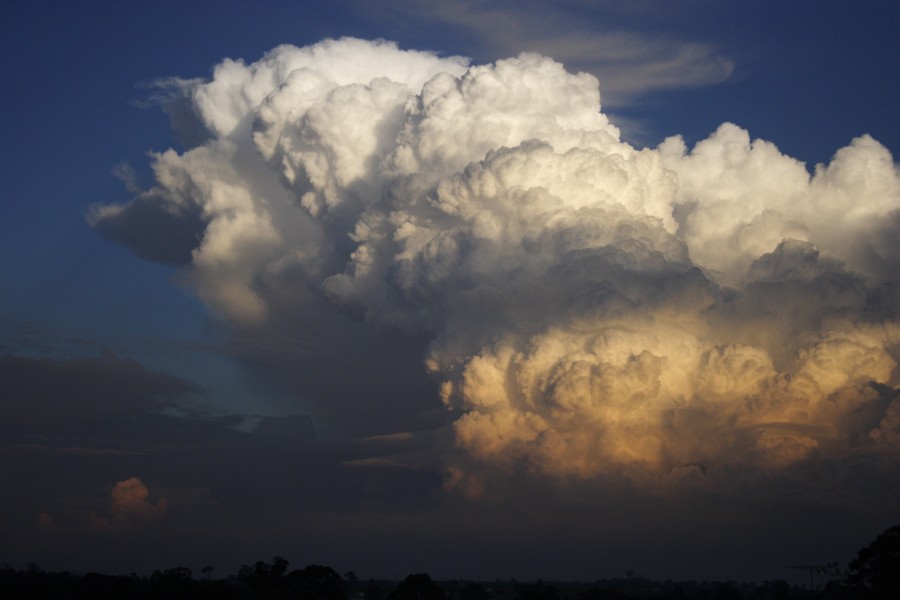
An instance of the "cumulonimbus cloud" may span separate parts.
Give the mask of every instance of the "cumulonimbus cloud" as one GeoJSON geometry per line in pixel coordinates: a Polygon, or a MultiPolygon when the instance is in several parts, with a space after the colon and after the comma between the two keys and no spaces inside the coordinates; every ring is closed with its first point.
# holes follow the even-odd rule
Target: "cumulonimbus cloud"
{"type": "Polygon", "coordinates": [[[180,154],[172,149],[152,157],[156,184],[124,205],[95,205],[88,218],[98,231],[155,260],[183,263],[191,283],[210,308],[241,329],[264,329],[273,311],[290,310],[303,317],[310,294],[366,322],[430,340],[425,367],[440,379],[442,402],[461,413],[454,425],[457,442],[479,468],[523,468],[538,476],[584,479],[612,474],[647,481],[692,465],[705,469],[735,464],[774,471],[818,458],[897,454],[900,420],[897,381],[900,176],[888,149],[864,134],[810,174],[803,164],[728,122],[690,149],[676,136],[649,150],[631,147],[601,111],[598,81],[535,53],[472,67],[462,58],[400,50],[393,43],[341,38],[302,48],[281,45],[253,64],[223,61],[208,81],[186,80],[171,100],[170,113],[197,144],[180,154]]]}

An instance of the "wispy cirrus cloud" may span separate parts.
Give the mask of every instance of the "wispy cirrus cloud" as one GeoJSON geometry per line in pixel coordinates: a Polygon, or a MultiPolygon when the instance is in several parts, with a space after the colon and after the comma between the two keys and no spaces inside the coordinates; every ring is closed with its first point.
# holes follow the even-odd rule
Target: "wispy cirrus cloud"
{"type": "Polygon", "coordinates": [[[664,10],[658,4],[602,3],[569,2],[555,3],[533,1],[517,2],[487,2],[480,0],[460,0],[436,4],[410,0],[378,7],[387,14],[414,15],[420,19],[460,29],[470,35],[474,45],[495,59],[524,52],[537,52],[563,62],[569,69],[585,71],[599,77],[604,108],[613,108],[626,104],[644,95],[662,90],[688,88],[716,84],[729,79],[736,68],[734,61],[720,52],[714,45],[665,33],[636,31],[605,17],[632,13],[636,10],[664,10]]]}

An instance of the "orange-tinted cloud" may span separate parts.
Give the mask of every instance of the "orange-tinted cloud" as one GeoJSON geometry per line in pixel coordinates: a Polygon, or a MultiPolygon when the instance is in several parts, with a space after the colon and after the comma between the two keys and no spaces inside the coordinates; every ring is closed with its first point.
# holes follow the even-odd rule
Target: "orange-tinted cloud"
{"type": "Polygon", "coordinates": [[[129,531],[143,527],[148,523],[160,518],[165,514],[168,504],[166,498],[159,498],[155,504],[148,500],[149,496],[149,489],[136,476],[117,482],[111,493],[111,506],[108,516],[99,515],[92,511],[89,517],[89,528],[99,531],[129,531]]]}
{"type": "Polygon", "coordinates": [[[40,529],[45,530],[50,530],[54,529],[55,525],[55,519],[48,512],[43,512],[38,515],[37,520],[37,524],[40,529]]]}

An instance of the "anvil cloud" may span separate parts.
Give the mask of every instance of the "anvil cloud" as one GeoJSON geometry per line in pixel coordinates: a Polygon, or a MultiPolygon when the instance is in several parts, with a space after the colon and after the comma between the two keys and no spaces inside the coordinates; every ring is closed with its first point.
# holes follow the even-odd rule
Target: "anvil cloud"
{"type": "MultiPolygon", "coordinates": [[[[345,343],[347,352],[379,353],[378,342],[391,331],[428,348],[409,367],[427,370],[439,383],[442,403],[453,411],[455,440],[462,453],[448,455],[449,486],[480,494],[490,473],[520,471],[536,478],[578,480],[615,476],[646,485],[705,477],[723,468],[770,473],[814,461],[898,455],[900,444],[897,356],[900,332],[897,274],[900,270],[900,176],[888,150],[866,134],[853,140],[810,174],[803,164],[728,122],[690,149],[677,135],[652,148],[632,148],[602,112],[597,78],[533,53],[473,67],[464,58],[401,50],[393,43],[345,38],[302,48],[280,45],[254,64],[225,60],[207,80],[167,80],[165,107],[187,149],[152,156],[155,185],[126,204],[95,205],[88,220],[100,233],[153,260],[181,264],[188,280],[207,305],[237,330],[262,342],[277,331],[308,343],[345,343]],[[322,312],[352,316],[377,334],[361,339],[341,333],[333,342],[322,312]]],[[[341,399],[313,387],[299,390],[313,407],[366,405],[372,398],[341,399]]],[[[335,367],[352,374],[357,365],[350,361],[335,367]]]]}

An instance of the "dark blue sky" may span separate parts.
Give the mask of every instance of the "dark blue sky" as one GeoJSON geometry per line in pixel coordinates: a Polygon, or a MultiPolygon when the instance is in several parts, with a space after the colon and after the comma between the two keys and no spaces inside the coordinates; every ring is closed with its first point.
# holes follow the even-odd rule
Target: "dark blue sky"
{"type": "MultiPolygon", "coordinates": [[[[510,474],[506,496],[481,503],[448,492],[444,457],[454,445],[448,424],[459,415],[442,408],[435,380],[425,376],[421,358],[429,338],[363,330],[356,320],[335,317],[259,342],[273,330],[252,331],[216,314],[196,296],[189,269],[142,260],[88,226],[91,205],[128,202],[135,195],[115,172],[128,165],[140,190],[154,185],[148,152],[183,151],[162,109],[149,102],[154,82],[167,77],[206,78],[225,57],[252,63],[282,43],[301,47],[339,36],[396,41],[399,47],[468,57],[476,66],[529,51],[551,54],[573,72],[583,69],[599,77],[603,111],[633,146],[654,148],[668,136],[681,134],[689,147],[730,121],[806,164],[810,172],[857,136],[869,134],[896,156],[900,150],[899,3],[890,1],[849,2],[451,2],[433,6],[423,2],[226,2],[5,2],[0,5],[0,40],[6,84],[0,99],[0,158],[5,167],[0,183],[0,358],[8,425],[0,426],[0,470],[5,481],[0,507],[12,520],[0,527],[0,562],[37,561],[51,568],[139,571],[187,562],[233,566],[283,553],[296,563],[321,562],[365,576],[400,576],[423,569],[442,577],[594,578],[621,575],[626,567],[656,577],[782,578],[784,561],[842,560],[899,517],[873,480],[898,468],[894,457],[847,476],[862,497],[881,499],[872,510],[795,502],[788,472],[768,480],[762,495],[722,493],[726,506],[705,494],[698,505],[582,482],[569,489],[531,481],[524,471],[510,474]],[[308,399],[334,390],[315,376],[333,365],[325,350],[309,363],[292,363],[322,339],[316,335],[389,346],[376,360],[360,349],[361,382],[389,380],[367,403],[357,398],[325,408],[308,399]],[[162,519],[117,532],[110,489],[136,476],[150,489],[144,508],[166,495],[169,508],[162,519]],[[416,457],[397,469],[367,468],[380,458],[395,455],[416,457]],[[763,555],[781,531],[796,538],[778,555],[763,555]],[[523,506],[509,506],[511,490],[529,490],[523,506]],[[547,544],[567,546],[559,558],[546,558],[547,544]],[[108,513],[113,523],[105,532],[94,516],[108,513]],[[824,529],[816,519],[843,521],[824,529]],[[345,411],[358,414],[345,422],[335,416],[345,411]]],[[[896,324],[895,295],[878,306],[896,324]]]]}

